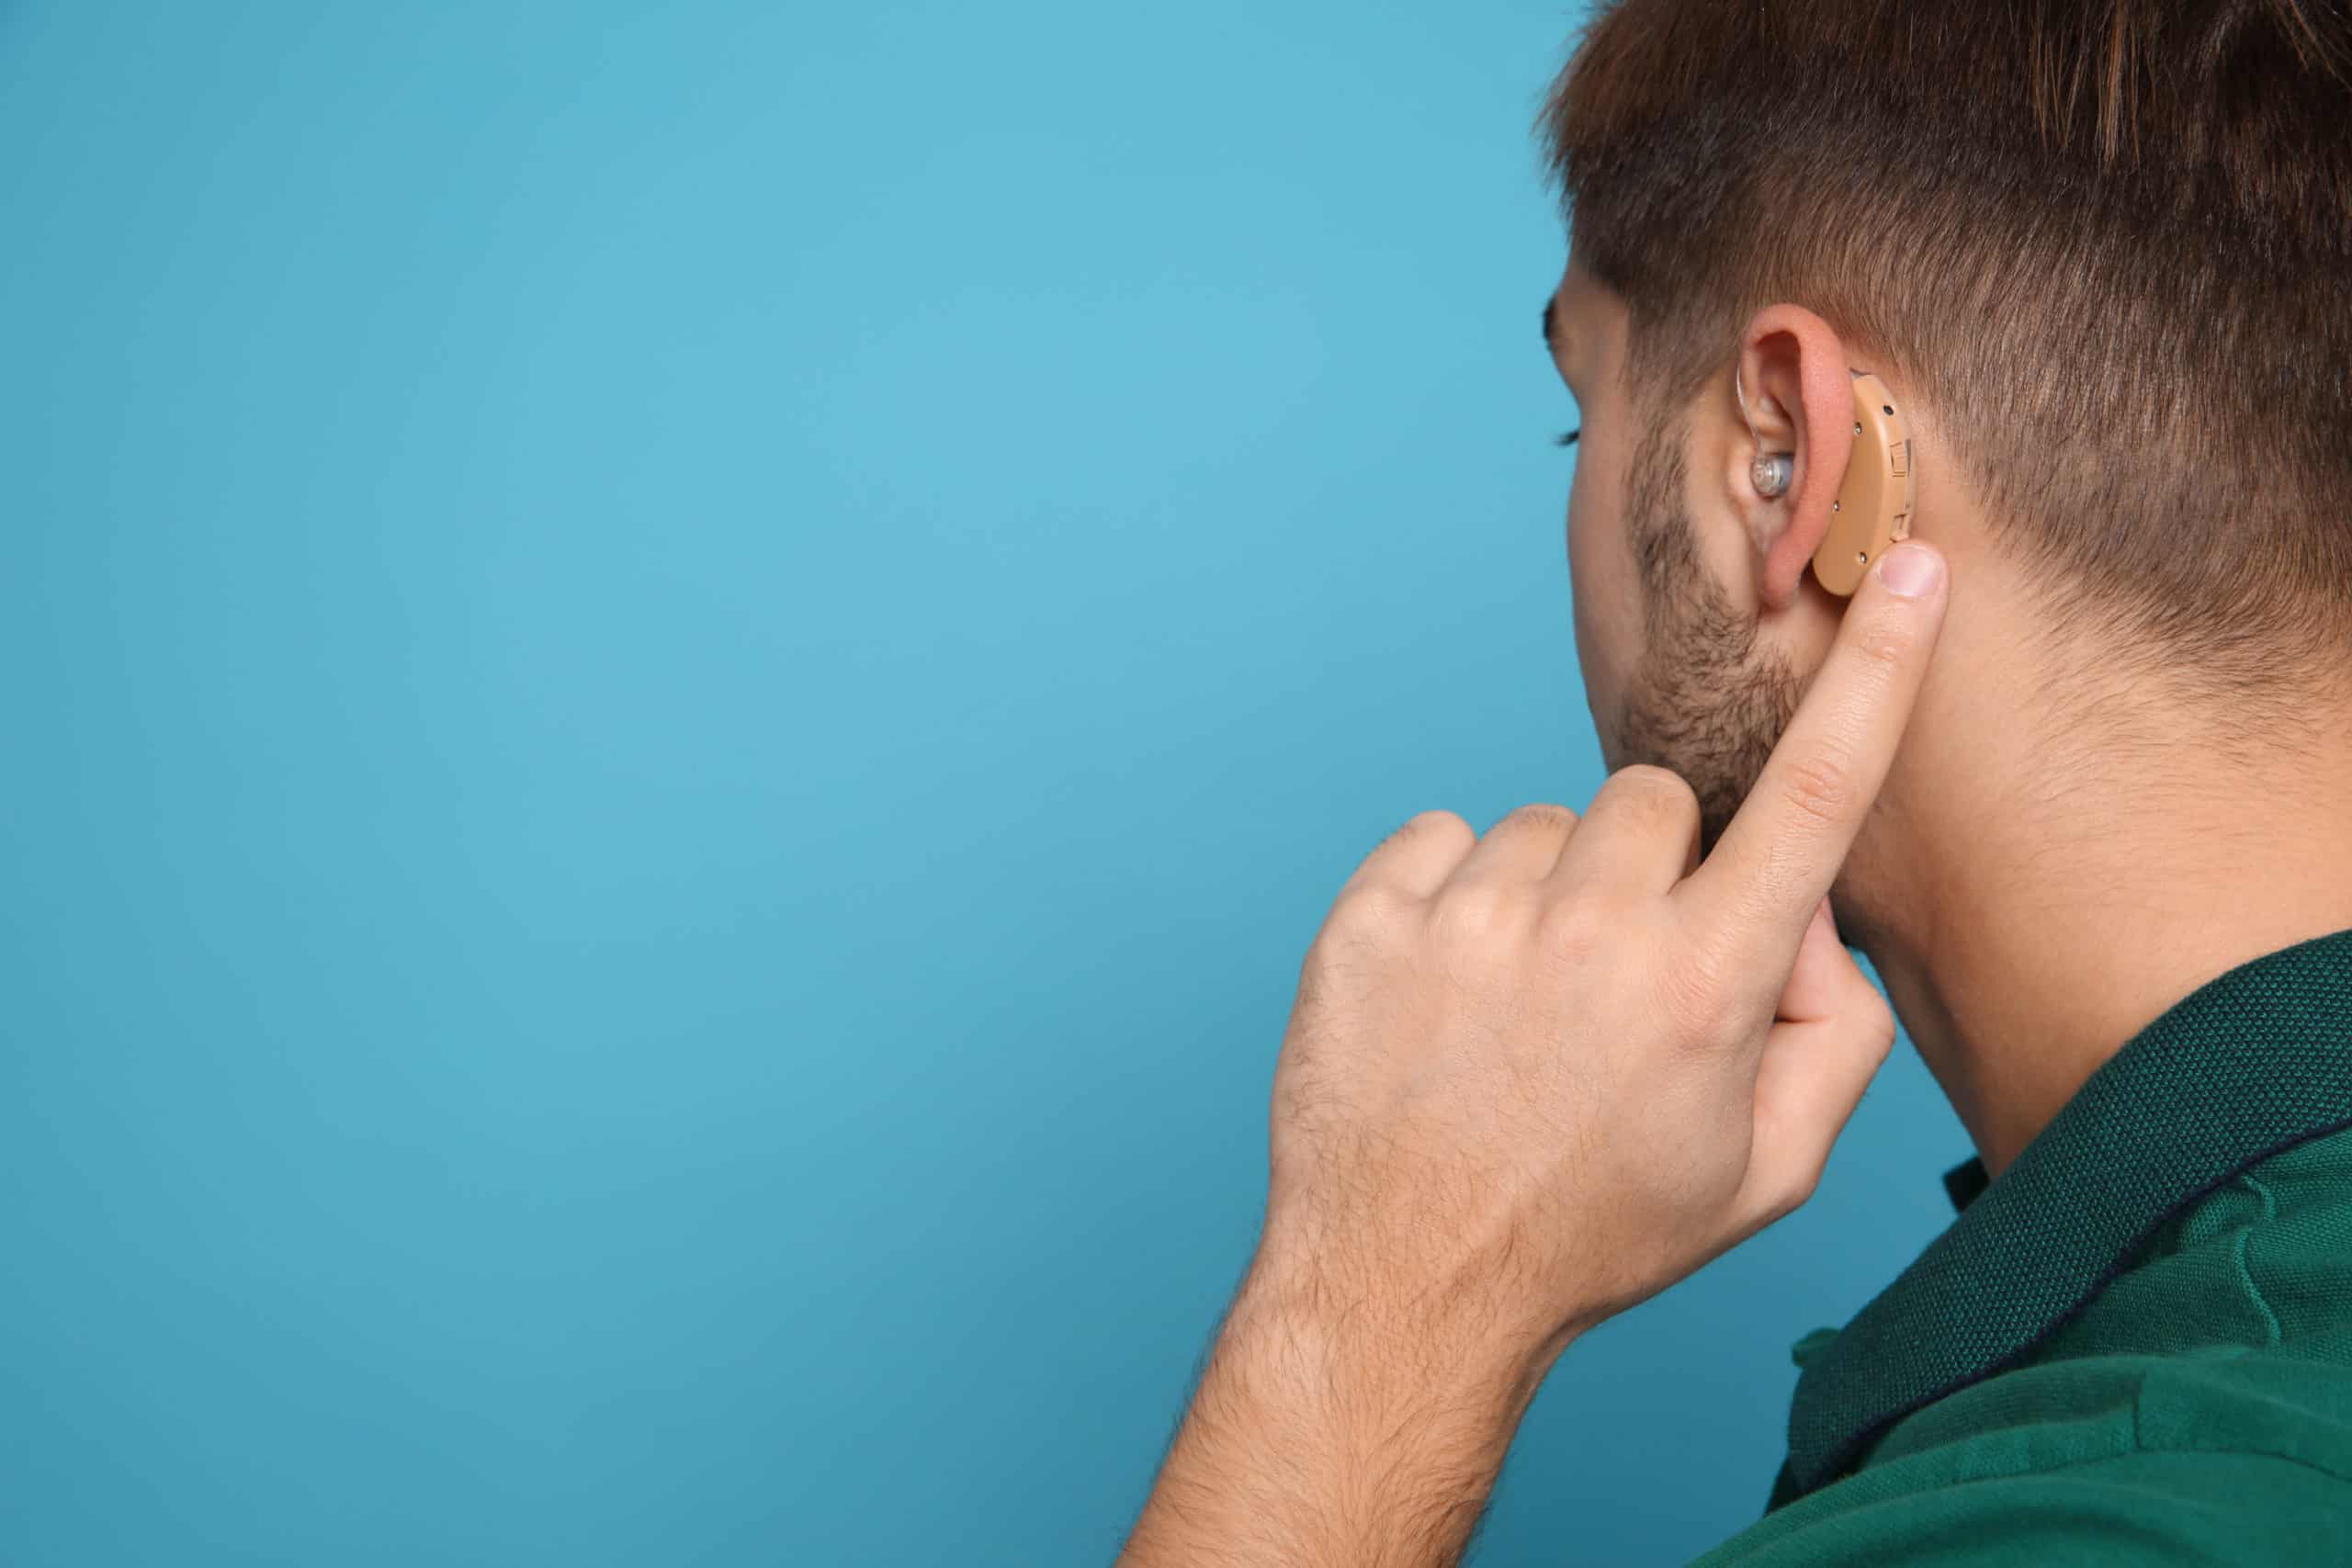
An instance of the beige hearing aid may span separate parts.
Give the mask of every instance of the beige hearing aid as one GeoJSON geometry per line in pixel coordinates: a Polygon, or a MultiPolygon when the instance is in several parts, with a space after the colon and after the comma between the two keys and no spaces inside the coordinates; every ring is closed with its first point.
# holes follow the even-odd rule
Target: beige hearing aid
{"type": "Polygon", "coordinates": [[[1914,505],[1911,443],[1907,424],[1883,384],[1870,372],[1851,371],[1855,443],[1822,543],[1811,560],[1815,578],[1832,593],[1849,597],[1858,589],[1870,564],[1908,534],[1914,505]]]}

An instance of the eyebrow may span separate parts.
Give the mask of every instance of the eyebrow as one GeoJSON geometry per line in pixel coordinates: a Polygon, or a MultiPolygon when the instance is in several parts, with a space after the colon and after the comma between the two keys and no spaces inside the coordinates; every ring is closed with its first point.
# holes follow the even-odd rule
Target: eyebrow
{"type": "Polygon", "coordinates": [[[1557,333],[1555,326],[1555,309],[1557,298],[1556,293],[1546,295],[1543,302],[1542,312],[1542,329],[1544,341],[1547,349],[1556,355],[1557,350],[1557,333]]]}

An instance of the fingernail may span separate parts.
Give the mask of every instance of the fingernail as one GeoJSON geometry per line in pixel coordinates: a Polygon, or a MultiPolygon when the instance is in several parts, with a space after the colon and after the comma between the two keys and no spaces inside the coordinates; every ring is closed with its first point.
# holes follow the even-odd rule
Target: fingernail
{"type": "Polygon", "coordinates": [[[1944,570],[1940,554],[1929,546],[1916,542],[1904,542],[1882,557],[1876,570],[1889,591],[1898,595],[1916,598],[1927,596],[1938,586],[1944,570]]]}

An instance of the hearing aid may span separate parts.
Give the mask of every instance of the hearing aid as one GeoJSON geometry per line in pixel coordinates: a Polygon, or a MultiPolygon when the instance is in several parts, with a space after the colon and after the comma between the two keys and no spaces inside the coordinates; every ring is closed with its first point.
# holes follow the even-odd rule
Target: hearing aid
{"type": "MultiPolygon", "coordinates": [[[[1849,369],[1854,441],[1844,476],[1832,503],[1827,529],[1811,561],[1815,579],[1832,594],[1849,597],[1859,587],[1871,563],[1908,535],[1915,503],[1910,432],[1887,387],[1870,372],[1849,369]]],[[[1793,455],[1759,453],[1751,462],[1750,477],[1759,493],[1770,497],[1784,493],[1792,477],[1793,455]]],[[[1747,408],[1736,369],[1736,390],[1745,418],[1747,408]]]]}

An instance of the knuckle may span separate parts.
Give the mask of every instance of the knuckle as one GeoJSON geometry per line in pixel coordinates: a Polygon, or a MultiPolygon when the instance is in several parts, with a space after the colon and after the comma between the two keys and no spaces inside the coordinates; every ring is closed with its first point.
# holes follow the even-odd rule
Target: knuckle
{"type": "Polygon", "coordinates": [[[1417,901],[1409,892],[1387,884],[1374,882],[1363,884],[1346,890],[1335,901],[1329,925],[1351,934],[1375,934],[1400,927],[1408,919],[1417,901]]]}
{"type": "Polygon", "coordinates": [[[1442,942],[1476,945],[1510,923],[1524,896],[1515,888],[1495,883],[1476,883],[1450,887],[1440,895],[1431,910],[1431,925],[1442,942]]]}
{"type": "Polygon", "coordinates": [[[1667,829],[1697,820],[1700,809],[1694,790],[1679,774],[1659,765],[1642,763],[1630,765],[1612,775],[1607,786],[1617,790],[1632,815],[1646,825],[1667,829]]]}
{"type": "Polygon", "coordinates": [[[1875,618],[1864,628],[1857,646],[1857,652],[1866,661],[1883,669],[1896,667],[1905,662],[1917,637],[1908,617],[1901,615],[1883,615],[1875,618]]]}
{"type": "Polygon", "coordinates": [[[1680,774],[1659,764],[1642,762],[1626,765],[1612,775],[1612,780],[1626,787],[1651,793],[1662,799],[1686,799],[1695,804],[1695,797],[1690,786],[1680,774]]]}
{"type": "Polygon", "coordinates": [[[1572,964],[1606,953],[1617,919],[1613,911],[1605,908],[1598,899],[1578,897],[1562,899],[1549,904],[1543,912],[1541,923],[1546,949],[1572,964]]]}
{"type": "Polygon", "coordinates": [[[1825,825],[1834,825],[1843,820],[1851,809],[1857,790],[1852,773],[1842,759],[1830,756],[1815,756],[1794,760],[1787,772],[1784,793],[1788,804],[1797,814],[1825,825]]]}
{"type": "Polygon", "coordinates": [[[1856,649],[1865,660],[1881,667],[1897,667],[1912,661],[1926,639],[1926,629],[1913,604],[1881,604],[1877,612],[1861,627],[1856,649]]]}
{"type": "Polygon", "coordinates": [[[1451,810],[1430,809],[1417,813],[1391,834],[1389,842],[1432,839],[1441,841],[1453,840],[1466,848],[1476,841],[1476,832],[1464,818],[1451,810]]]}
{"type": "Polygon", "coordinates": [[[1577,820],[1576,814],[1563,807],[1549,803],[1531,803],[1513,808],[1497,825],[1496,830],[1534,831],[1564,834],[1573,829],[1577,820]]]}

